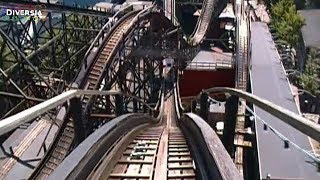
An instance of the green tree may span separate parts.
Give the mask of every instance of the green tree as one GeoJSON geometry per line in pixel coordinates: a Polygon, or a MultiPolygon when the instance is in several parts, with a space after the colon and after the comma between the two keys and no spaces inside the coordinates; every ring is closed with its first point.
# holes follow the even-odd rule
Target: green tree
{"type": "Polygon", "coordinates": [[[311,48],[308,54],[308,58],[305,70],[308,74],[316,76],[318,78],[320,78],[320,48],[311,48]]]}
{"type": "Polygon", "coordinates": [[[5,41],[3,39],[1,35],[0,37],[0,69],[1,67],[4,71],[5,70],[15,63],[16,61],[14,55],[13,55],[5,41]]]}
{"type": "Polygon", "coordinates": [[[300,80],[300,84],[304,90],[308,91],[314,95],[315,95],[319,94],[320,90],[319,92],[319,82],[316,82],[316,80],[314,76],[303,73],[300,77],[299,80],[300,80]]]}
{"type": "MultiPolygon", "coordinates": [[[[305,8],[308,3],[307,4],[307,0],[294,0],[294,4],[295,2],[296,7],[298,10],[303,9],[305,8]]],[[[262,0],[258,3],[265,3],[269,9],[271,6],[271,4],[274,4],[280,1],[281,0],[262,0]]],[[[312,1],[319,1],[320,3],[320,0],[309,0],[312,1]]]]}
{"type": "Polygon", "coordinates": [[[312,48],[309,53],[306,65],[305,70],[301,76],[299,78],[300,84],[304,90],[306,90],[310,92],[315,95],[320,94],[320,50],[317,48],[312,48]]]}
{"type": "Polygon", "coordinates": [[[271,27],[274,28],[279,38],[289,43],[293,47],[297,45],[299,39],[299,35],[301,27],[304,25],[304,18],[297,14],[296,5],[295,5],[293,0],[280,0],[274,4],[271,5],[271,17],[272,15],[271,27]]]}

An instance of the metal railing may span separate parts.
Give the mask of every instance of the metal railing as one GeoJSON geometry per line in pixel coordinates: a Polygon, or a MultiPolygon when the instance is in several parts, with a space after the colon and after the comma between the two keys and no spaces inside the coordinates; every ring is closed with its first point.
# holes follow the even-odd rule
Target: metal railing
{"type": "Polygon", "coordinates": [[[202,70],[200,69],[207,70],[214,70],[224,68],[232,68],[234,66],[232,62],[233,61],[228,62],[224,61],[220,61],[218,62],[192,62],[189,64],[188,65],[186,69],[197,69],[202,70]]]}
{"type": "Polygon", "coordinates": [[[285,123],[293,127],[303,133],[316,140],[320,142],[320,125],[316,124],[305,118],[295,113],[275,104],[271,102],[261,98],[257,96],[237,89],[232,88],[220,87],[216,87],[208,89],[207,89],[202,92],[211,93],[227,93],[241,98],[255,105],[274,116],[278,118],[285,123]]]}
{"type": "Polygon", "coordinates": [[[187,4],[202,4],[204,0],[176,0],[176,3],[187,4]]]}

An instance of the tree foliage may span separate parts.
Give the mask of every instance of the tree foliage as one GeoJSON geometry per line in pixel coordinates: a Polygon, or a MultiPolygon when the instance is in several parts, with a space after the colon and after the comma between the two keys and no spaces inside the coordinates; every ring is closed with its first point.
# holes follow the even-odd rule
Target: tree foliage
{"type": "Polygon", "coordinates": [[[4,71],[5,70],[15,63],[16,62],[15,58],[10,50],[8,46],[1,36],[0,37],[0,69],[1,67],[4,71]]]}
{"type": "Polygon", "coordinates": [[[309,53],[306,65],[305,70],[301,76],[299,78],[301,87],[315,95],[320,94],[320,49],[318,48],[312,48],[309,53]]]}
{"type": "MultiPolygon", "coordinates": [[[[309,2],[307,1],[319,1],[320,3],[320,0],[298,0],[294,0],[294,5],[295,3],[296,7],[298,10],[303,9],[305,8],[308,3],[309,5],[309,2]]],[[[271,6],[271,4],[274,4],[282,0],[261,0],[260,3],[265,3],[269,9],[271,6]]]]}
{"type": "Polygon", "coordinates": [[[296,46],[298,42],[301,27],[304,25],[304,18],[297,14],[296,5],[295,5],[293,0],[280,0],[274,4],[271,5],[271,14],[272,18],[271,25],[275,30],[278,37],[283,40],[287,42],[292,46],[296,46]]]}
{"type": "Polygon", "coordinates": [[[305,70],[306,73],[310,75],[314,75],[318,78],[320,78],[320,48],[311,48],[308,54],[308,58],[305,70]]]}

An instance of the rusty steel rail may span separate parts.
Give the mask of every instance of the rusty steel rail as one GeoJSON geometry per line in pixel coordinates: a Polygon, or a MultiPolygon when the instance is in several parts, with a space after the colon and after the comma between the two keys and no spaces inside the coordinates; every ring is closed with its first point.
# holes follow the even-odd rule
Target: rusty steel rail
{"type": "Polygon", "coordinates": [[[226,93],[237,96],[255,105],[274,116],[298,130],[312,138],[320,142],[320,125],[317,124],[310,121],[305,118],[271,102],[252,94],[239,90],[233,88],[219,87],[216,87],[204,90],[204,92],[211,93],[226,93]]]}

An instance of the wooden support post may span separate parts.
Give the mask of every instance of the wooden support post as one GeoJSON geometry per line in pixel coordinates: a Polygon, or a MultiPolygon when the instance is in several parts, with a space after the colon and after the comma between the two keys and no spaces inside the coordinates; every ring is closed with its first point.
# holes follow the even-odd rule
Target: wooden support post
{"type": "Polygon", "coordinates": [[[143,108],[143,113],[147,113],[148,110],[146,105],[144,103],[143,108]]]}
{"type": "Polygon", "coordinates": [[[74,98],[70,100],[70,107],[71,115],[73,119],[75,131],[76,140],[76,144],[78,144],[82,142],[85,139],[86,135],[85,126],[85,122],[86,122],[82,115],[82,107],[81,102],[79,98],[74,98]]]}
{"type": "Polygon", "coordinates": [[[116,116],[119,116],[124,114],[124,109],[123,100],[121,95],[115,95],[116,112],[116,116]]]}
{"type": "Polygon", "coordinates": [[[197,104],[196,100],[192,100],[191,105],[191,112],[195,113],[196,115],[196,108],[197,104]]]}
{"type": "Polygon", "coordinates": [[[224,124],[224,127],[222,141],[226,149],[231,157],[234,158],[234,154],[235,150],[234,143],[235,129],[237,116],[238,108],[238,104],[239,98],[235,96],[231,96],[231,97],[227,99],[225,107],[225,112],[226,116],[224,124]]]}
{"type": "Polygon", "coordinates": [[[133,99],[133,112],[136,113],[137,113],[138,109],[137,107],[138,105],[137,104],[137,100],[135,99],[133,99]]]}
{"type": "Polygon", "coordinates": [[[200,117],[206,121],[207,121],[208,117],[209,106],[208,99],[208,93],[204,92],[202,94],[201,92],[200,101],[200,114],[199,112],[200,117]]]}

